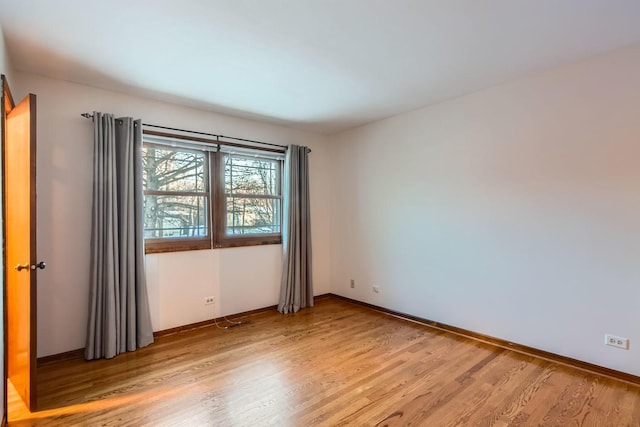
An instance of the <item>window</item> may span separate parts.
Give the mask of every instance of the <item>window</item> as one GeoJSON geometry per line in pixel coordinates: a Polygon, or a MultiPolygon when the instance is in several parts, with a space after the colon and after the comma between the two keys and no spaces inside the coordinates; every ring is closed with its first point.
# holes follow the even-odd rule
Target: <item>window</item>
{"type": "Polygon", "coordinates": [[[143,164],[144,206],[144,232],[145,238],[161,238],[204,237],[208,236],[207,207],[208,207],[207,164],[205,154],[186,150],[166,149],[148,144],[144,149],[143,164]]]}
{"type": "Polygon", "coordinates": [[[226,205],[226,234],[231,235],[260,234],[280,234],[280,218],[281,197],[280,184],[280,162],[269,159],[252,158],[227,154],[224,157],[224,182],[226,205]]]}
{"type": "Polygon", "coordinates": [[[186,141],[179,137],[173,138],[150,136],[145,133],[142,157],[144,198],[144,226],[145,248],[147,253],[275,243],[281,243],[281,215],[282,203],[281,182],[283,153],[244,148],[222,147],[223,151],[219,151],[215,140],[205,144],[186,141]]]}

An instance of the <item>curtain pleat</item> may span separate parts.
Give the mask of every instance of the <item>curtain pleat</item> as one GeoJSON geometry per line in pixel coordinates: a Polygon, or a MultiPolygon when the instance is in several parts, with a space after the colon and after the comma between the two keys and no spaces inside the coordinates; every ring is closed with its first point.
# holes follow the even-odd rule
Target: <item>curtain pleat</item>
{"type": "Polygon", "coordinates": [[[312,260],[310,218],[308,151],[307,147],[292,145],[287,149],[283,187],[284,200],[283,207],[283,228],[282,232],[283,256],[280,300],[277,310],[283,314],[296,312],[302,308],[313,306],[312,260]]]}
{"type": "Polygon", "coordinates": [[[142,225],[142,186],[141,153],[142,138],[141,123],[130,118],[115,119],[113,115],[94,112],[94,173],[91,252],[91,282],[89,308],[89,319],[85,352],[85,359],[111,358],[120,353],[137,349],[154,342],[149,309],[144,266],[144,247],[142,225]]]}

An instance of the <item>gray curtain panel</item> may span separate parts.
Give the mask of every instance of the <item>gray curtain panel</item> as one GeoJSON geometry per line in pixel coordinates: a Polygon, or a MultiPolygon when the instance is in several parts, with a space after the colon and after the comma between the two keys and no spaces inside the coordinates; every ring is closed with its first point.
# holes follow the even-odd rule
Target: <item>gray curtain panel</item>
{"type": "Polygon", "coordinates": [[[142,188],[142,165],[141,160],[142,132],[140,119],[135,121],[131,118],[116,118],[112,115],[94,112],[94,174],[93,193],[89,319],[85,352],[85,359],[111,358],[123,352],[136,350],[153,342],[153,333],[150,317],[144,265],[144,246],[142,224],[143,195],[142,188]]]}
{"type": "Polygon", "coordinates": [[[313,306],[312,261],[309,188],[309,166],[308,158],[309,150],[305,147],[294,145],[290,145],[287,150],[283,183],[284,204],[283,209],[283,227],[282,231],[283,257],[280,301],[277,310],[283,314],[296,312],[301,308],[313,306]]]}

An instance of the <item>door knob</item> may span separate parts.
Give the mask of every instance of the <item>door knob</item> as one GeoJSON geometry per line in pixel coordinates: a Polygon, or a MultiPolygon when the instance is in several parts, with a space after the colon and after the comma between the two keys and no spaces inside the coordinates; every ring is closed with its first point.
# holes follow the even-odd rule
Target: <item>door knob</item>
{"type": "Polygon", "coordinates": [[[15,270],[20,271],[25,270],[29,268],[28,264],[23,265],[19,264],[17,264],[14,268],[15,270]]]}
{"type": "Polygon", "coordinates": [[[46,265],[46,263],[42,261],[38,263],[31,266],[31,269],[34,270],[39,268],[40,269],[45,269],[46,265]]]}

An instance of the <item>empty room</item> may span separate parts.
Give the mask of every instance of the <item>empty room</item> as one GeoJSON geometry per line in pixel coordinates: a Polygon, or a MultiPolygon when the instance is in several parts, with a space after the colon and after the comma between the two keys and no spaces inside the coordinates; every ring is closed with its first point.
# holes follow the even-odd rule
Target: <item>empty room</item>
{"type": "Polygon", "coordinates": [[[0,0],[0,73],[2,77],[2,352],[2,426],[640,426],[640,225],[640,2],[633,0],[256,0],[112,1],[101,4],[68,0],[0,0]]]}

